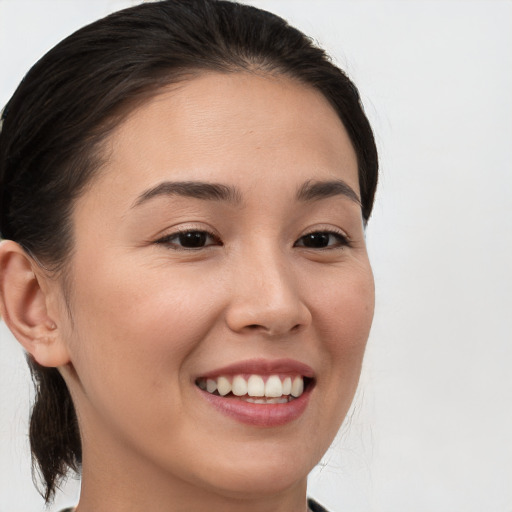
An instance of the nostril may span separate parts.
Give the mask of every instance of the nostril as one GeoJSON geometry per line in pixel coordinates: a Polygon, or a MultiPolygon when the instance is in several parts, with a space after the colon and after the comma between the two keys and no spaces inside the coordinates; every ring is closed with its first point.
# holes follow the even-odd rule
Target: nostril
{"type": "MultiPolygon", "coordinates": [[[[249,324],[245,326],[245,330],[252,331],[258,331],[262,330],[266,332],[271,335],[281,334],[281,328],[275,329],[272,327],[266,327],[260,324],[249,324]]],[[[299,323],[294,325],[294,326],[290,328],[289,332],[293,332],[295,333],[302,328],[302,324],[299,323]]]]}

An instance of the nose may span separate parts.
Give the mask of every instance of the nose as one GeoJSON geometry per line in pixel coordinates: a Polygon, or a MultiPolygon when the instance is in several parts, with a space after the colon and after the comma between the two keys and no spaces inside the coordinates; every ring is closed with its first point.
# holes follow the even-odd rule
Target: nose
{"type": "Polygon", "coordinates": [[[240,263],[232,268],[231,281],[233,286],[231,300],[226,313],[226,322],[231,330],[240,333],[259,332],[267,336],[281,336],[301,330],[309,325],[312,319],[311,311],[304,301],[299,275],[276,254],[254,255],[241,259],[240,263]]]}

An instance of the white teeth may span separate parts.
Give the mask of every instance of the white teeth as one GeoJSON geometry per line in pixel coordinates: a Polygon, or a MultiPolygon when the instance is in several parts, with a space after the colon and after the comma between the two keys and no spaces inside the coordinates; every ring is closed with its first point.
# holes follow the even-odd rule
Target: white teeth
{"type": "Polygon", "coordinates": [[[290,399],[286,397],[282,397],[276,398],[278,397],[274,398],[267,398],[263,399],[259,398],[245,398],[244,401],[257,404],[276,404],[287,403],[290,399]]]}
{"type": "Polygon", "coordinates": [[[248,388],[248,395],[252,397],[261,397],[265,395],[265,385],[264,381],[262,377],[257,375],[251,375],[248,380],[247,386],[248,388]]]}
{"type": "Polygon", "coordinates": [[[265,385],[265,397],[281,397],[283,393],[283,386],[280,378],[276,375],[271,375],[268,379],[265,385]]]}
{"type": "Polygon", "coordinates": [[[304,383],[302,378],[300,377],[296,377],[293,381],[292,385],[291,394],[291,395],[295,397],[299,397],[303,393],[304,387],[304,383]]]}
{"type": "Polygon", "coordinates": [[[248,384],[246,380],[241,376],[236,376],[233,378],[232,387],[232,391],[234,395],[239,396],[243,396],[247,394],[248,390],[248,384]]]}
{"type": "Polygon", "coordinates": [[[280,378],[278,375],[270,375],[265,382],[263,376],[259,375],[250,375],[248,379],[241,375],[237,375],[233,377],[220,376],[215,379],[211,378],[205,379],[198,379],[197,384],[199,388],[213,394],[217,392],[221,396],[225,396],[231,393],[236,396],[241,397],[246,397],[245,400],[254,403],[286,403],[289,399],[301,396],[304,390],[304,380],[302,376],[280,378]],[[276,401],[273,399],[279,399],[283,396],[283,401],[276,401]],[[262,399],[256,399],[253,397],[262,397],[262,399]]]}
{"type": "Polygon", "coordinates": [[[227,378],[225,377],[219,377],[217,380],[217,389],[220,395],[224,396],[231,392],[231,384],[227,378]]]}
{"type": "Polygon", "coordinates": [[[286,377],[283,382],[283,387],[282,394],[285,395],[289,395],[291,394],[292,386],[292,381],[290,377],[286,377]]]}
{"type": "Polygon", "coordinates": [[[206,390],[210,393],[214,393],[217,389],[217,383],[215,380],[211,379],[207,379],[206,382],[206,390]]]}

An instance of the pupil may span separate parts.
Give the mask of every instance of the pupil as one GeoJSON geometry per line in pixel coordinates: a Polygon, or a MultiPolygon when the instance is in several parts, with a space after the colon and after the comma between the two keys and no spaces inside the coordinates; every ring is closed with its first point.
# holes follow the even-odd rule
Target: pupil
{"type": "Polygon", "coordinates": [[[329,240],[329,234],[325,233],[311,233],[305,237],[304,242],[305,247],[317,248],[324,247],[328,246],[329,240]]]}
{"type": "Polygon", "coordinates": [[[179,238],[180,244],[185,247],[193,248],[202,247],[206,244],[206,233],[197,231],[192,231],[190,232],[180,233],[179,238]]]}

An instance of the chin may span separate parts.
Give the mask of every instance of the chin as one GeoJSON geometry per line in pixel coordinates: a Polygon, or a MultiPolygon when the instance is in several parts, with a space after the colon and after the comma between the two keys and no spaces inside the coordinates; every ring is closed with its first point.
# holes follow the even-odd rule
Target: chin
{"type": "Polygon", "coordinates": [[[264,447],[260,446],[252,450],[247,448],[240,454],[224,459],[221,464],[215,464],[216,470],[207,470],[203,476],[208,480],[208,486],[227,496],[241,499],[276,495],[284,493],[299,486],[305,486],[308,474],[320,459],[324,451],[315,450],[315,454],[308,453],[307,446],[299,448],[289,445],[284,451],[282,446],[268,446],[264,447]]]}
{"type": "Polygon", "coordinates": [[[215,482],[211,482],[211,486],[218,493],[228,497],[243,499],[249,499],[269,497],[285,493],[300,486],[306,485],[307,478],[310,468],[306,471],[297,469],[295,461],[289,460],[288,467],[272,468],[267,465],[259,467],[244,468],[238,471],[233,472],[232,470],[217,475],[215,482]]]}

